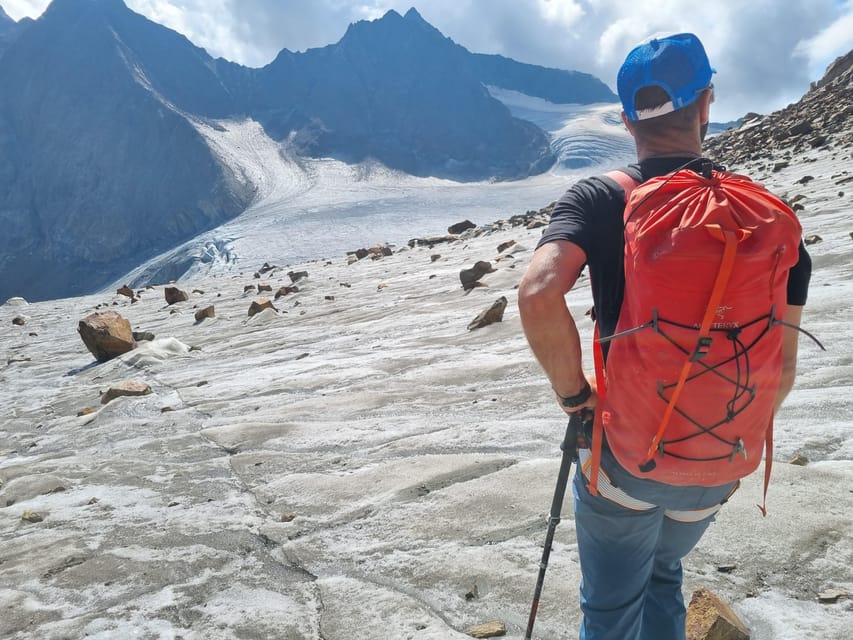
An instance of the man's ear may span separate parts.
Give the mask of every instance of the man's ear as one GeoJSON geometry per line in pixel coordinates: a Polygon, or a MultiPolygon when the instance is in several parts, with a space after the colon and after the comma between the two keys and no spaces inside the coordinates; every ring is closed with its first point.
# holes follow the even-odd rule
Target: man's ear
{"type": "Polygon", "coordinates": [[[627,118],[626,114],[623,110],[621,113],[621,118],[625,126],[629,133],[633,136],[634,132],[631,125],[631,121],[627,118]]]}
{"type": "Polygon", "coordinates": [[[713,88],[704,90],[700,96],[700,124],[705,125],[709,123],[710,119],[710,106],[714,99],[713,88]]]}

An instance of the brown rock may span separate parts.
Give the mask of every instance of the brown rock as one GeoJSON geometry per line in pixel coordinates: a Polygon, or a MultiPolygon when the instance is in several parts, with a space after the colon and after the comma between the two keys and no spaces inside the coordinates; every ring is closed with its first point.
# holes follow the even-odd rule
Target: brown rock
{"type": "Polygon", "coordinates": [[[77,413],[78,418],[79,417],[80,417],[88,415],[95,413],[95,409],[91,407],[86,407],[82,409],[77,413]]]}
{"type": "Polygon", "coordinates": [[[116,293],[120,295],[123,295],[132,299],[134,298],[134,292],[129,286],[125,285],[118,289],[116,293]]]}
{"type": "Polygon", "coordinates": [[[248,316],[251,317],[262,311],[266,309],[273,309],[274,311],[278,311],[273,305],[272,301],[267,298],[259,298],[252,302],[248,311],[248,316]]]}
{"type": "Polygon", "coordinates": [[[195,312],[195,321],[200,322],[206,318],[215,318],[215,309],[213,305],[209,305],[195,312]]]}
{"type": "Polygon", "coordinates": [[[467,289],[471,288],[473,284],[481,279],[485,274],[494,272],[495,270],[489,261],[478,261],[470,268],[461,270],[459,275],[463,288],[467,289]]]}
{"type": "Polygon", "coordinates": [[[409,248],[414,248],[417,246],[424,246],[432,248],[436,244],[448,242],[454,242],[459,239],[457,235],[448,235],[444,236],[434,236],[422,238],[410,239],[408,243],[409,248]]]}
{"type": "Polygon", "coordinates": [[[164,291],[165,299],[166,303],[169,305],[179,302],[187,301],[189,299],[189,295],[184,291],[175,287],[166,287],[164,291]]]}
{"type": "Polygon", "coordinates": [[[494,302],[490,308],[480,313],[468,326],[468,330],[472,330],[483,327],[496,322],[501,322],[507,304],[507,300],[503,295],[499,299],[494,302]]]}
{"type": "Polygon", "coordinates": [[[497,248],[498,253],[502,253],[517,243],[513,240],[511,240],[506,242],[499,244],[497,248]]]}
{"type": "Polygon", "coordinates": [[[801,120],[788,129],[788,134],[792,136],[798,135],[802,135],[813,131],[813,126],[811,122],[807,120],[801,120]]]}
{"type": "Polygon", "coordinates": [[[244,285],[244,293],[257,290],[256,289],[256,285],[252,284],[248,285],[244,285]]]}
{"type": "Polygon", "coordinates": [[[694,592],[687,611],[686,622],[686,640],[749,640],[750,636],[749,632],[728,605],[715,594],[703,587],[694,592]]]}
{"type": "Polygon", "coordinates": [[[125,396],[141,396],[150,394],[152,391],[149,385],[143,382],[137,381],[125,381],[110,387],[101,397],[101,403],[106,404],[118,397],[125,396]]]}
{"type": "Polygon", "coordinates": [[[814,234],[805,237],[803,242],[807,245],[811,245],[818,244],[824,240],[818,235],[814,234]]]}
{"type": "Polygon", "coordinates": [[[809,464],[809,460],[804,454],[796,453],[789,462],[789,464],[800,466],[806,466],[809,464]]]}
{"type": "Polygon", "coordinates": [[[291,271],[287,274],[290,278],[292,283],[296,284],[295,283],[304,278],[307,278],[309,274],[307,271],[291,271]]]}
{"type": "Polygon", "coordinates": [[[100,363],[132,350],[136,346],[129,321],[113,311],[106,311],[93,313],[79,321],[78,331],[86,347],[100,363]]]}
{"type": "Polygon", "coordinates": [[[264,263],[264,264],[261,268],[257,273],[257,277],[258,277],[263,274],[265,274],[278,268],[274,265],[270,265],[269,263],[264,263]]]}
{"type": "Polygon", "coordinates": [[[466,220],[459,222],[449,226],[447,230],[449,234],[460,234],[465,231],[477,227],[474,223],[466,219],[466,220]]]}
{"type": "Polygon", "coordinates": [[[369,256],[370,255],[374,258],[385,257],[393,255],[392,249],[388,245],[383,244],[379,245],[376,245],[366,250],[369,256]]]}
{"type": "Polygon", "coordinates": [[[259,283],[257,288],[258,292],[272,292],[272,286],[268,284],[262,283],[260,285],[259,283]]]}
{"type": "Polygon", "coordinates": [[[43,516],[39,513],[27,510],[22,513],[21,519],[26,522],[33,523],[38,523],[43,521],[43,516]]]}
{"type": "Polygon", "coordinates": [[[818,593],[818,601],[822,604],[832,604],[836,603],[840,600],[845,599],[849,597],[849,593],[845,589],[831,588],[818,593]]]}
{"type": "Polygon", "coordinates": [[[498,637],[506,635],[506,627],[504,623],[496,621],[493,621],[472,626],[465,629],[465,633],[470,636],[476,638],[489,638],[498,637]]]}
{"type": "Polygon", "coordinates": [[[26,323],[26,318],[23,316],[15,316],[12,320],[12,324],[18,326],[24,326],[26,323]]]}
{"type": "Polygon", "coordinates": [[[299,288],[295,286],[283,286],[276,292],[275,297],[276,300],[291,293],[295,293],[299,291],[299,288]]]}

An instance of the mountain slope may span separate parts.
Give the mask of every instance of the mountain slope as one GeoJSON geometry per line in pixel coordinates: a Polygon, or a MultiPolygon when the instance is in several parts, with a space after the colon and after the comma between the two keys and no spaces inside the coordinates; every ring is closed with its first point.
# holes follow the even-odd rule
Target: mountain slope
{"type": "Polygon", "coordinates": [[[470,64],[476,77],[484,84],[523,93],[529,96],[542,98],[554,103],[575,103],[584,104],[602,102],[618,102],[617,97],[603,82],[591,75],[575,71],[540,67],[535,65],[526,64],[498,55],[471,54],[470,64]]]}
{"type": "Polygon", "coordinates": [[[17,38],[32,21],[27,18],[17,22],[10,17],[0,5],[0,57],[17,38]]]}
{"type": "MultiPolygon", "coordinates": [[[[0,299],[22,292],[36,299],[89,291],[136,263],[141,256],[151,255],[239,214],[251,196],[220,165],[191,123],[162,98],[152,80],[150,61],[127,44],[146,36],[141,30],[150,30],[167,41],[172,33],[128,11],[119,0],[57,0],[6,52],[0,65],[0,159],[0,223],[6,231],[0,238],[0,299]]],[[[168,41],[163,43],[158,60],[185,60],[168,41]]]]}
{"type": "Polygon", "coordinates": [[[16,23],[3,14],[0,23],[0,155],[0,223],[6,231],[0,238],[0,299],[22,294],[33,300],[92,291],[148,259],[244,212],[261,188],[238,167],[228,166],[221,148],[210,148],[209,129],[254,119],[291,156],[333,157],[351,163],[369,159],[416,176],[435,176],[465,181],[521,178],[544,172],[555,162],[548,135],[536,124],[517,118],[485,85],[524,90],[554,100],[616,100],[604,85],[587,76],[526,65],[491,56],[478,57],[440,33],[412,9],[403,16],[390,10],[381,20],[353,23],[339,43],[298,54],[284,49],[270,65],[254,70],[211,56],[179,34],[133,12],[120,0],[54,0],[39,20],[16,23]]]}
{"type": "Polygon", "coordinates": [[[353,23],[338,44],[301,53],[283,52],[258,75],[261,96],[253,113],[276,139],[291,135],[298,151],[311,155],[329,155],[352,162],[372,157],[392,167],[416,175],[432,175],[459,179],[514,178],[541,172],[554,162],[544,133],[533,125],[513,118],[507,109],[489,94],[470,63],[471,54],[426,23],[414,9],[402,16],[392,10],[378,21],[353,23]]]}
{"type": "Polygon", "coordinates": [[[745,115],[740,127],[728,130],[708,140],[706,144],[706,153],[711,157],[736,166],[742,165],[749,160],[762,159],[795,163],[807,152],[813,149],[833,149],[835,153],[848,153],[853,146],[853,49],[837,59],[827,68],[824,76],[820,81],[813,83],[811,88],[800,100],[776,112],[764,116],[753,113],[745,115]]]}

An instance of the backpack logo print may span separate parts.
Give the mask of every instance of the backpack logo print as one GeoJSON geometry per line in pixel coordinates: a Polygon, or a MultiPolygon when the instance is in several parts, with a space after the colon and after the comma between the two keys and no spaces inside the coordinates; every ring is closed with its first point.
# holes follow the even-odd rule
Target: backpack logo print
{"type": "Polygon", "coordinates": [[[734,309],[734,307],[726,305],[721,305],[716,308],[715,314],[717,321],[712,323],[711,327],[715,329],[734,329],[739,327],[739,323],[736,321],[730,321],[728,323],[725,319],[726,312],[734,309]]]}

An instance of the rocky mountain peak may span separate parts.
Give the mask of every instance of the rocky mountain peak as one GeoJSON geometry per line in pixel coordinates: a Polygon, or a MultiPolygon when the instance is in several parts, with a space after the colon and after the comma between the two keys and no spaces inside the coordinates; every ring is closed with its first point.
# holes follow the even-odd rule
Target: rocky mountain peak
{"type": "Polygon", "coordinates": [[[425,20],[415,8],[410,8],[403,16],[393,9],[388,11],[380,18],[372,21],[364,20],[352,23],[339,44],[345,45],[354,40],[361,42],[366,41],[374,44],[378,41],[393,43],[416,40],[434,43],[440,41],[446,41],[451,44],[451,40],[447,38],[437,29],[425,20]]]}
{"type": "Polygon", "coordinates": [[[1,5],[0,7],[0,30],[2,30],[15,22],[5,11],[1,5]]]}
{"type": "Polygon", "coordinates": [[[53,0],[42,15],[41,20],[66,19],[73,17],[99,15],[117,15],[131,11],[122,0],[53,0]]]}

